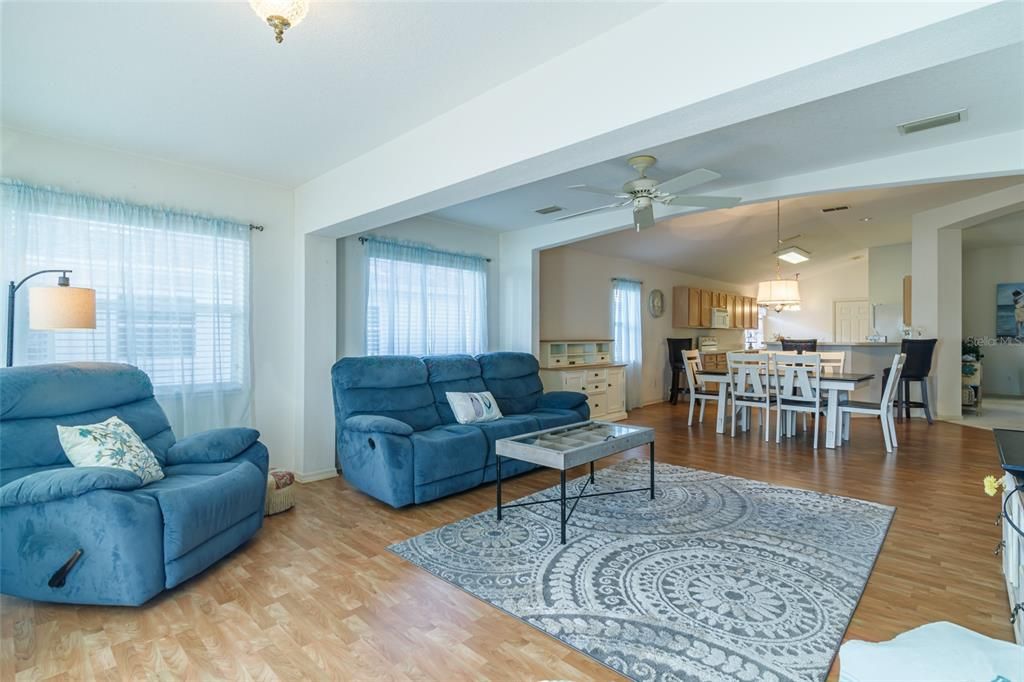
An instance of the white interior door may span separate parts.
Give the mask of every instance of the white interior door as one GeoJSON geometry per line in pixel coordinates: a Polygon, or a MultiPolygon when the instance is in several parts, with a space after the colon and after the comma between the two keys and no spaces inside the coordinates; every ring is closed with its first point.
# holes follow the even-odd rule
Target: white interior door
{"type": "Polygon", "coordinates": [[[858,299],[854,300],[834,301],[834,340],[838,343],[845,343],[865,341],[867,336],[871,334],[870,307],[867,299],[858,299]]]}

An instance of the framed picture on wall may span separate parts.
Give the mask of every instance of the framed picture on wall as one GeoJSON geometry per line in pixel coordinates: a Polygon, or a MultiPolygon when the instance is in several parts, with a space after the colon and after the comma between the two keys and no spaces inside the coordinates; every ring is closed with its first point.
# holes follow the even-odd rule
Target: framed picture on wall
{"type": "Polygon", "coordinates": [[[1024,342],[1024,282],[1016,283],[1001,283],[997,285],[996,304],[996,337],[1014,339],[1024,342]]]}

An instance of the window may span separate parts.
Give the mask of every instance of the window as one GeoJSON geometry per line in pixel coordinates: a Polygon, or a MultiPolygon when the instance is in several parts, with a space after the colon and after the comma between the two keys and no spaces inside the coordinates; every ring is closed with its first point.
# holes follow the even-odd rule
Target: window
{"type": "Polygon", "coordinates": [[[366,315],[365,341],[367,355],[402,354],[416,355],[460,353],[476,354],[487,350],[487,263],[484,258],[440,251],[422,245],[369,238],[366,242],[366,315]]]}
{"type": "MultiPolygon", "coordinates": [[[[179,437],[202,428],[248,423],[250,398],[250,237],[247,225],[67,193],[3,181],[3,271],[6,279],[19,280],[34,270],[69,268],[72,285],[96,289],[96,329],[47,332],[28,329],[28,295],[19,290],[15,321],[15,365],[76,361],[107,361],[131,363],[146,372],[179,437]]],[[[54,286],[54,276],[40,275],[25,286],[54,286]]]]}
{"type": "Polygon", "coordinates": [[[767,311],[767,306],[757,306],[757,316],[758,324],[756,328],[744,330],[745,348],[749,350],[756,349],[762,349],[765,347],[764,340],[764,322],[767,311]]]}
{"type": "Polygon", "coordinates": [[[612,317],[614,344],[614,361],[626,364],[626,396],[627,410],[641,405],[640,392],[642,384],[642,284],[636,281],[621,279],[614,279],[612,289],[612,317]]]}

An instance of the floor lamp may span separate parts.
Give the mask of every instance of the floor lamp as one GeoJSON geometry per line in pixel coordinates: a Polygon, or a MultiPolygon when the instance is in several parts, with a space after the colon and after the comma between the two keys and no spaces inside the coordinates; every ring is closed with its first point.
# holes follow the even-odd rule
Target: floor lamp
{"type": "Polygon", "coordinates": [[[96,324],[95,307],[95,289],[71,287],[67,274],[72,270],[42,270],[29,275],[16,284],[13,280],[9,284],[7,314],[6,366],[10,368],[13,364],[15,297],[16,291],[29,280],[39,275],[49,273],[61,273],[56,287],[37,287],[29,290],[29,328],[37,330],[79,329],[95,329],[96,324]]]}

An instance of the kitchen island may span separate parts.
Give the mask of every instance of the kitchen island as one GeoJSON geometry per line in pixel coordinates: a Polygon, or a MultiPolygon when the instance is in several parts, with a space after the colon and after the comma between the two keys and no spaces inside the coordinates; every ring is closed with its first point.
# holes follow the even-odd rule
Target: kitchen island
{"type": "MultiPolygon", "coordinates": [[[[856,389],[852,395],[853,400],[872,401],[877,402],[881,395],[883,370],[891,366],[894,356],[900,349],[901,341],[881,342],[852,342],[840,343],[819,341],[817,347],[819,351],[834,352],[842,351],[846,353],[845,372],[860,373],[872,373],[874,378],[856,389]]],[[[767,342],[767,351],[782,351],[781,342],[767,342]]]]}

